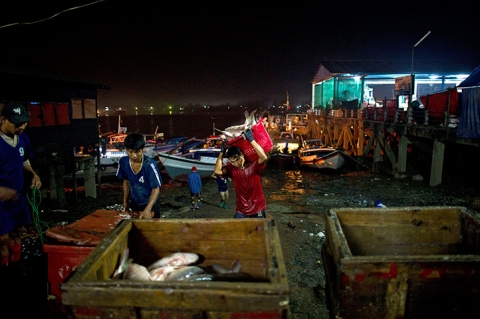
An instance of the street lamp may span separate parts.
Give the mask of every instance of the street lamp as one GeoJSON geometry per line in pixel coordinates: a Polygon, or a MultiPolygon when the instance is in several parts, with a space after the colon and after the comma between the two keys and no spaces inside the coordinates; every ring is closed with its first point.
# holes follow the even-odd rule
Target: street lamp
{"type": "Polygon", "coordinates": [[[411,106],[413,93],[414,83],[413,69],[414,57],[414,51],[415,47],[419,45],[431,32],[432,31],[428,31],[412,48],[412,52],[411,69],[410,88],[409,92],[408,99],[409,106],[411,106]]]}
{"type": "Polygon", "coordinates": [[[413,69],[414,55],[414,51],[415,47],[419,45],[431,32],[432,31],[428,31],[412,48],[412,53],[411,70],[411,75],[413,75],[413,69]]]}

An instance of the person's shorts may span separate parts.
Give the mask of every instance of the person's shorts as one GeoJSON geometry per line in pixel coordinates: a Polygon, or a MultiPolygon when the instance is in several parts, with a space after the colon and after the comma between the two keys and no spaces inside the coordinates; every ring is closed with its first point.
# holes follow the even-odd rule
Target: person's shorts
{"type": "Polygon", "coordinates": [[[237,212],[235,213],[234,218],[266,218],[265,210],[262,210],[262,211],[255,214],[249,215],[245,215],[241,213],[237,212]]]}

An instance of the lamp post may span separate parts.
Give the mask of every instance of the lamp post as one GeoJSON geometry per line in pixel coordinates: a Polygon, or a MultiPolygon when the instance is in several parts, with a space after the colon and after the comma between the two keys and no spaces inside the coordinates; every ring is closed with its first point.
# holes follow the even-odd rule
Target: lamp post
{"type": "Polygon", "coordinates": [[[431,32],[432,31],[428,31],[412,48],[411,70],[411,80],[409,94],[408,99],[409,97],[409,105],[411,106],[412,101],[411,101],[412,99],[414,84],[413,70],[414,56],[414,51],[415,47],[419,45],[431,32]]]}
{"type": "Polygon", "coordinates": [[[413,75],[413,69],[414,55],[414,51],[415,47],[419,45],[431,32],[432,31],[428,31],[412,48],[412,52],[411,69],[411,75],[413,75]]]}

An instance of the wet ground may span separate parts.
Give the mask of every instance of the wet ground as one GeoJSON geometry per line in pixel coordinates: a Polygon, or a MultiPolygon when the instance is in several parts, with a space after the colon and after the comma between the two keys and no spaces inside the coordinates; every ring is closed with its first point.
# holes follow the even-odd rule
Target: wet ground
{"type": "MultiPolygon", "coordinates": [[[[290,288],[290,303],[291,319],[329,319],[325,290],[326,280],[321,257],[321,248],[325,240],[325,229],[324,218],[329,209],[343,207],[374,207],[375,201],[380,201],[387,207],[422,206],[462,206],[471,207],[475,199],[480,197],[480,186],[467,174],[448,174],[441,185],[433,187],[428,186],[428,177],[416,172],[398,180],[386,173],[375,173],[354,162],[349,162],[339,171],[296,170],[289,164],[268,163],[263,179],[263,187],[267,200],[267,214],[277,221],[290,288]]],[[[52,302],[47,303],[46,259],[41,250],[41,240],[33,234],[27,241],[28,245],[25,249],[24,259],[17,265],[8,270],[2,269],[0,275],[2,302],[8,303],[19,300],[27,302],[28,307],[23,307],[18,311],[25,312],[23,318],[65,318],[63,314],[56,312],[52,302]]],[[[235,190],[230,182],[229,210],[218,208],[219,196],[215,180],[205,179],[202,193],[203,199],[201,210],[190,211],[189,206],[189,191],[183,182],[170,181],[167,175],[163,175],[166,184],[161,191],[161,198],[163,206],[162,218],[231,218],[233,213],[235,190]]],[[[84,198],[81,187],[78,192],[78,197],[75,201],[72,193],[68,193],[68,207],[56,207],[46,202],[42,203],[41,219],[51,227],[60,223],[71,223],[98,209],[104,209],[122,202],[121,184],[116,178],[107,176],[102,179],[102,188],[96,199],[84,198]]]]}

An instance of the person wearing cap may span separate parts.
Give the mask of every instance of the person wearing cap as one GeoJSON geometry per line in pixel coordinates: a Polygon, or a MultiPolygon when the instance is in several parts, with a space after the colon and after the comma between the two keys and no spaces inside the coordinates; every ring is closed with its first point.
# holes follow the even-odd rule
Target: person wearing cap
{"type": "Polygon", "coordinates": [[[214,170],[215,175],[233,179],[236,196],[236,211],[233,218],[266,218],[266,202],[261,183],[261,176],[266,166],[267,157],[262,147],[255,141],[251,130],[247,129],[242,134],[246,140],[250,143],[258,156],[258,160],[247,162],[243,152],[238,146],[231,146],[225,153],[225,142],[222,146],[221,151],[217,158],[214,170]],[[224,154],[229,159],[229,163],[223,165],[223,160],[224,154]]]}
{"type": "Polygon", "coordinates": [[[160,202],[159,198],[160,188],[163,182],[155,160],[143,154],[143,150],[145,146],[145,139],[143,135],[138,133],[131,133],[124,139],[124,144],[127,151],[127,156],[121,157],[118,165],[116,176],[123,180],[123,211],[131,210],[139,213],[139,218],[143,219],[160,218],[160,202]]]}
{"type": "Polygon", "coordinates": [[[1,111],[0,140],[0,180],[0,265],[7,265],[11,262],[15,262],[20,259],[21,247],[21,241],[20,237],[21,233],[25,231],[24,226],[32,222],[27,200],[24,191],[24,176],[30,177],[30,189],[36,188],[40,189],[42,185],[40,178],[33,169],[30,163],[30,159],[32,155],[32,148],[29,139],[26,134],[22,134],[30,120],[29,114],[27,110],[23,105],[17,103],[9,102],[3,106],[1,111]]]}
{"type": "Polygon", "coordinates": [[[192,166],[191,172],[188,176],[187,181],[187,185],[189,188],[191,196],[191,210],[200,209],[201,195],[202,183],[200,175],[197,172],[197,168],[194,166],[192,166]]]}

